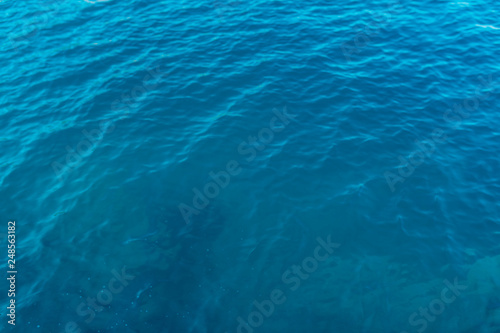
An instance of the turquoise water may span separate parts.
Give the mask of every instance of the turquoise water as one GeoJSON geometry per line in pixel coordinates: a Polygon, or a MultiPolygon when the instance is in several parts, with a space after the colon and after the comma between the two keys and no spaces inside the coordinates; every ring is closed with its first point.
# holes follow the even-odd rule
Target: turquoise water
{"type": "MultiPolygon", "coordinates": [[[[0,92],[0,210],[4,226],[0,246],[7,248],[7,221],[16,220],[16,326],[7,323],[8,282],[0,283],[1,331],[36,332],[189,332],[193,333],[340,332],[386,333],[441,332],[500,332],[500,211],[498,106],[500,31],[498,5],[492,1],[459,2],[443,1],[294,2],[290,1],[90,1],[1,2],[2,63],[0,92]]],[[[0,266],[7,276],[7,250],[0,266]]]]}

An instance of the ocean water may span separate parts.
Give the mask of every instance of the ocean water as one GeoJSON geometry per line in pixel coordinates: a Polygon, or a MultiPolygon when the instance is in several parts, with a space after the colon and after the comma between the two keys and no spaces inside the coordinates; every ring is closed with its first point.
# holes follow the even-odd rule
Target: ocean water
{"type": "Polygon", "coordinates": [[[500,333],[500,119],[498,94],[500,90],[500,15],[495,1],[260,1],[207,0],[193,1],[4,1],[0,2],[2,46],[0,96],[0,236],[2,276],[8,276],[8,221],[15,221],[15,326],[9,323],[9,280],[1,279],[1,332],[240,333],[294,332],[397,333],[431,332],[500,333]]]}

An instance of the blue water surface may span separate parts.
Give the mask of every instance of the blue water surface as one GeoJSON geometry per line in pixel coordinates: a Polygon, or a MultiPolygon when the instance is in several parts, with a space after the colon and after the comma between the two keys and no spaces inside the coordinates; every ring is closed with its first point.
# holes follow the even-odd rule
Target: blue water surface
{"type": "Polygon", "coordinates": [[[7,277],[7,222],[16,220],[16,325],[8,324],[8,280],[0,283],[1,331],[54,333],[99,332],[143,333],[147,332],[236,333],[298,332],[420,333],[425,332],[500,333],[500,115],[498,111],[500,86],[500,20],[498,2],[485,0],[465,2],[424,0],[352,1],[123,0],[9,1],[0,2],[2,47],[0,74],[0,160],[1,272],[7,277]]]}

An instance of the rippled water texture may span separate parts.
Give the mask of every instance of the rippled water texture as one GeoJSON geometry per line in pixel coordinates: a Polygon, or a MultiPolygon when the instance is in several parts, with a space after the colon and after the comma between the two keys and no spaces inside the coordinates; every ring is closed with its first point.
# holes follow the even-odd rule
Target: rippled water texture
{"type": "Polygon", "coordinates": [[[0,285],[1,331],[65,333],[80,332],[159,333],[163,332],[220,333],[313,332],[408,333],[423,332],[500,333],[500,263],[499,156],[500,29],[498,3],[493,1],[251,1],[6,1],[1,2],[2,65],[0,71],[0,161],[1,271],[7,273],[7,221],[16,220],[16,328],[7,323],[7,280],[0,285]]]}

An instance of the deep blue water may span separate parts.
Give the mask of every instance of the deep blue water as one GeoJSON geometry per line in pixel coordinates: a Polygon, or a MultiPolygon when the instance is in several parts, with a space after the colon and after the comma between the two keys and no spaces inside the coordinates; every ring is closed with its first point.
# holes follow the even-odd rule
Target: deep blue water
{"type": "Polygon", "coordinates": [[[498,111],[500,86],[500,17],[496,1],[260,1],[14,1],[1,1],[0,161],[1,271],[7,277],[7,222],[16,220],[16,326],[7,323],[8,283],[4,278],[0,289],[1,332],[246,333],[288,332],[405,333],[423,332],[500,333],[500,115],[498,111]]]}

